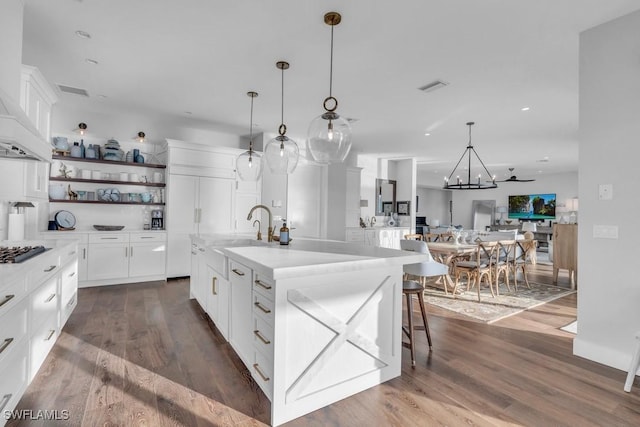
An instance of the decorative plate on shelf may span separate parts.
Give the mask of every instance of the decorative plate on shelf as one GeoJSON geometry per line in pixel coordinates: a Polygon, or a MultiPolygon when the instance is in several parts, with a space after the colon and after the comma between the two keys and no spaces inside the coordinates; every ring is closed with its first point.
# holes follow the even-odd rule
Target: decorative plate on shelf
{"type": "Polygon", "coordinates": [[[121,230],[126,226],[118,225],[93,225],[93,226],[96,230],[103,231],[117,231],[121,230]]]}
{"type": "Polygon", "coordinates": [[[74,215],[70,212],[65,210],[61,210],[55,214],[54,219],[59,229],[73,229],[76,223],[76,219],[74,215]]]}

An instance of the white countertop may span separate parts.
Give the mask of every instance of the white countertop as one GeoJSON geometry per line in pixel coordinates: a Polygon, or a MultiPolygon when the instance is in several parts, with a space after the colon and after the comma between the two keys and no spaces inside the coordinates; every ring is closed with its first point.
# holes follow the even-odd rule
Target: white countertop
{"type": "Polygon", "coordinates": [[[336,241],[297,238],[292,240],[291,245],[281,245],[277,242],[269,243],[249,240],[245,235],[202,235],[191,237],[196,241],[221,252],[233,259],[252,268],[257,267],[272,278],[278,279],[359,270],[415,263],[429,260],[427,255],[397,250],[336,241]]]}
{"type": "Polygon", "coordinates": [[[0,287],[7,283],[9,283],[17,278],[24,278],[31,269],[38,263],[38,259],[42,260],[47,254],[52,254],[51,250],[58,250],[68,246],[72,246],[76,244],[72,241],[66,240],[38,240],[10,241],[4,240],[0,242],[0,247],[33,246],[43,246],[49,250],[43,253],[28,259],[20,263],[10,264],[0,264],[0,287]]]}

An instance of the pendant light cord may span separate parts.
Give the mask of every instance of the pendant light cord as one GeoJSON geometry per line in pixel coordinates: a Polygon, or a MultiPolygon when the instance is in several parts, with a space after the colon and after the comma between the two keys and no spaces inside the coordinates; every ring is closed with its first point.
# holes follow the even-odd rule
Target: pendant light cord
{"type": "Polygon", "coordinates": [[[334,30],[334,25],[331,25],[331,38],[330,59],[330,86],[329,97],[332,97],[332,77],[333,57],[333,50],[334,30]]]}
{"type": "Polygon", "coordinates": [[[250,138],[249,151],[251,154],[253,150],[252,137],[253,117],[253,108],[254,96],[251,96],[251,100],[250,119],[250,138]]]}
{"type": "Polygon", "coordinates": [[[284,108],[284,68],[285,67],[281,68],[281,124],[284,124],[284,117],[283,119],[284,112],[283,114],[284,108]]]}

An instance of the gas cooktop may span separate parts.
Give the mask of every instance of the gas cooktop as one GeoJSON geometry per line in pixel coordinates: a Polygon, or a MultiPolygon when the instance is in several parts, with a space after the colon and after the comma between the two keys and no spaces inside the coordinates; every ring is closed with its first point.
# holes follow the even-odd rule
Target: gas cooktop
{"type": "Polygon", "coordinates": [[[0,247],[0,264],[7,264],[20,263],[28,259],[38,255],[46,251],[46,248],[43,246],[21,246],[17,247],[0,247]]]}

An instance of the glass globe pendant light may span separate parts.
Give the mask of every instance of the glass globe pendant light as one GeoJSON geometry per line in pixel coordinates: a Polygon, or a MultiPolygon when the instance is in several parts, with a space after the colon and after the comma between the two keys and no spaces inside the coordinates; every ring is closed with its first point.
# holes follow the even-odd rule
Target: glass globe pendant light
{"type": "Polygon", "coordinates": [[[307,148],[313,159],[317,162],[323,164],[336,163],[343,162],[350,151],[352,134],[350,125],[348,121],[336,112],[338,101],[332,94],[333,39],[333,27],[341,22],[341,15],[336,12],[330,12],[324,15],[324,22],[331,27],[331,49],[330,72],[329,97],[325,98],[323,105],[325,112],[313,120],[309,125],[307,143],[307,148]]]}
{"type": "Polygon", "coordinates": [[[284,61],[278,61],[275,66],[281,70],[282,78],[281,107],[281,123],[278,130],[279,135],[269,141],[265,147],[264,152],[266,160],[270,170],[274,174],[289,174],[293,172],[298,164],[299,156],[299,148],[295,141],[286,136],[287,127],[284,123],[283,115],[284,107],[284,70],[289,69],[289,63],[284,61]]]}
{"type": "Polygon", "coordinates": [[[262,156],[253,150],[253,137],[252,133],[253,127],[253,104],[254,98],[258,96],[258,92],[251,91],[246,93],[251,99],[250,128],[249,150],[239,155],[236,160],[236,170],[241,180],[246,181],[255,181],[259,180],[262,174],[262,156]]]}

